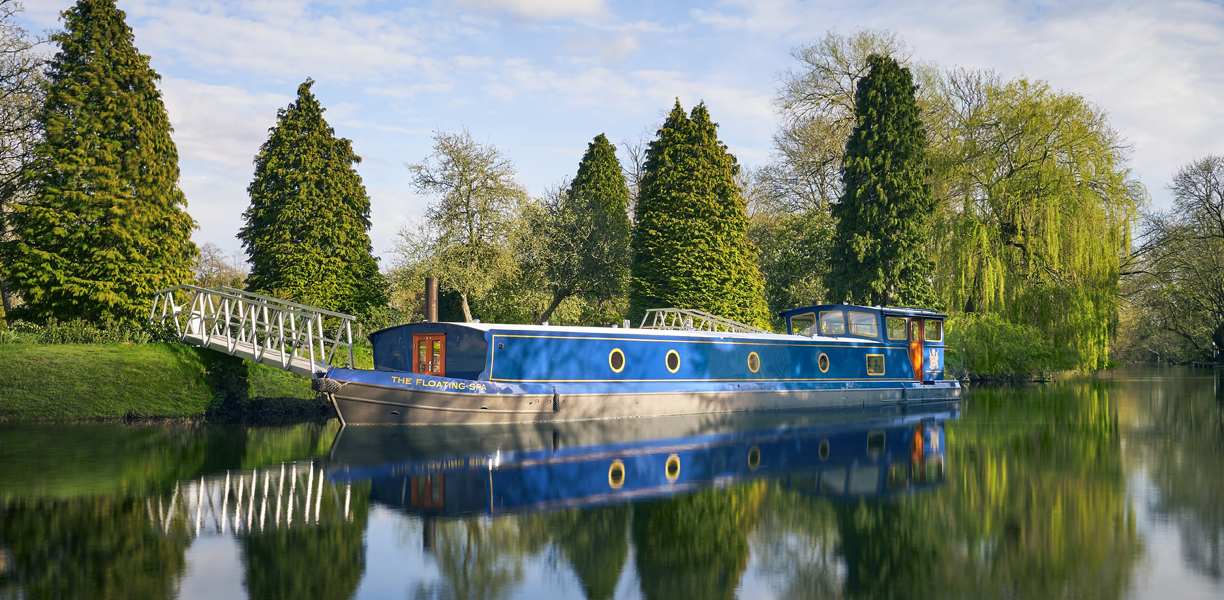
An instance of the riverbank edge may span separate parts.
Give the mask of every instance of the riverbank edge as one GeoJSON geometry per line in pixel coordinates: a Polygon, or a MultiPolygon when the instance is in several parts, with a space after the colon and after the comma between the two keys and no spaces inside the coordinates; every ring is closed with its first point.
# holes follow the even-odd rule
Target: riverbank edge
{"type": "Polygon", "coordinates": [[[203,420],[218,422],[279,423],[330,418],[335,416],[333,405],[310,388],[310,379],[208,350],[175,343],[107,344],[0,344],[0,422],[127,422],[157,420],[203,420]]]}

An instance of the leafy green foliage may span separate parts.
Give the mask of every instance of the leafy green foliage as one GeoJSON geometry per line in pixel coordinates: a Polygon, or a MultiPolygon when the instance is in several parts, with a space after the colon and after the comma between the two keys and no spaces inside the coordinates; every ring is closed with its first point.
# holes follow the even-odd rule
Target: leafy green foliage
{"type": "Polygon", "coordinates": [[[633,257],[630,296],[631,317],[640,318],[648,308],[676,307],[701,310],[757,326],[768,326],[769,317],[764,297],[764,284],[756,262],[757,249],[748,241],[745,202],[734,180],[738,167],[735,159],[717,138],[716,127],[703,103],[695,107],[687,117],[678,101],[648,148],[645,174],[635,208],[636,224],[632,239],[633,257]]]}
{"type": "Polygon", "coordinates": [[[1011,323],[999,315],[991,313],[967,313],[954,316],[947,322],[947,352],[945,370],[949,375],[959,378],[968,377],[975,379],[1019,380],[1046,375],[1054,372],[1074,369],[1080,363],[1075,348],[1052,343],[1041,330],[1029,325],[1011,323]]]}
{"type": "Polygon", "coordinates": [[[438,196],[438,201],[427,206],[426,223],[416,230],[401,230],[398,252],[404,264],[424,274],[438,276],[441,288],[459,293],[465,321],[472,321],[471,299],[489,291],[503,279],[514,275],[518,267],[512,252],[513,239],[520,221],[521,206],[527,202],[526,190],[516,182],[513,164],[495,146],[478,144],[467,130],[456,133],[435,132],[432,156],[420,163],[408,165],[417,191],[438,196]]]}
{"type": "Polygon", "coordinates": [[[601,133],[590,144],[569,187],[554,196],[535,213],[533,236],[539,236],[541,243],[537,260],[541,263],[545,285],[553,293],[550,305],[535,321],[547,321],[563,300],[574,295],[581,295],[596,301],[612,299],[623,294],[629,273],[631,224],[628,215],[629,191],[613,145],[601,133]]]}
{"type": "Polygon", "coordinates": [[[872,54],[868,59],[869,73],[858,81],[855,99],[856,125],[847,143],[842,173],[843,193],[840,201],[831,208],[837,224],[830,254],[830,268],[827,283],[831,300],[867,305],[935,305],[929,279],[934,266],[923,249],[930,236],[930,216],[935,206],[928,180],[929,167],[926,162],[926,135],[914,94],[916,89],[909,71],[890,58],[872,54]]]}
{"type": "Polygon", "coordinates": [[[1133,359],[1196,360],[1224,360],[1224,156],[1209,155],[1183,166],[1175,175],[1171,187],[1174,194],[1174,206],[1170,211],[1149,213],[1141,220],[1142,244],[1128,268],[1130,278],[1125,284],[1130,297],[1127,316],[1133,320],[1126,355],[1133,359]]]}
{"type": "Polygon", "coordinates": [[[323,117],[324,110],[311,92],[314,81],[309,79],[299,86],[297,100],[277,113],[277,124],[255,158],[255,178],[247,189],[252,201],[243,216],[246,223],[239,234],[252,266],[246,288],[285,299],[357,315],[367,314],[371,309],[387,304],[387,285],[374,258],[368,231],[371,225],[369,199],[354,166],[362,160],[353,152],[350,139],[338,138],[323,117]]]}
{"type": "Polygon", "coordinates": [[[131,344],[141,344],[165,342],[177,342],[179,337],[172,326],[163,324],[135,323],[126,322],[112,325],[108,327],[100,327],[94,323],[78,319],[64,322],[51,318],[41,325],[22,321],[15,322],[8,330],[0,330],[0,344],[103,344],[108,343],[131,344]]]}
{"type": "Polygon", "coordinates": [[[1105,112],[1079,96],[1052,90],[1045,83],[1018,79],[1003,84],[989,73],[954,73],[949,76],[945,114],[936,133],[938,151],[933,157],[945,213],[932,237],[938,265],[937,290],[942,301],[953,311],[997,313],[1012,323],[1030,325],[1040,330],[1052,345],[1075,348],[1082,369],[1104,368],[1108,363],[1108,350],[1118,313],[1118,285],[1121,257],[1128,253],[1133,214],[1146,195],[1141,186],[1129,178],[1123,142],[1109,124],[1105,112]]]}
{"type": "Polygon", "coordinates": [[[81,317],[92,321],[133,321],[147,316],[150,296],[158,289],[191,281],[190,267],[197,250],[189,238],[195,222],[184,212],[185,198],[178,186],[177,150],[170,136],[171,127],[156,83],[159,77],[133,45],[133,33],[112,0],[83,0],[63,14],[65,30],[50,37],[61,48],[48,65],[42,119],[46,137],[35,149],[36,160],[24,176],[32,191],[29,197],[12,203],[7,220],[12,238],[0,243],[6,282],[17,290],[26,303],[13,316],[35,320],[81,317]]]}
{"type": "MultiPolygon", "coordinates": [[[[765,281],[765,294],[771,316],[792,308],[822,303],[825,297],[824,277],[828,269],[827,257],[834,224],[827,210],[813,209],[794,213],[775,207],[771,210],[758,211],[750,215],[748,235],[751,242],[759,248],[758,264],[765,281]]],[[[784,323],[776,316],[773,324],[776,330],[784,330],[784,323]]]]}

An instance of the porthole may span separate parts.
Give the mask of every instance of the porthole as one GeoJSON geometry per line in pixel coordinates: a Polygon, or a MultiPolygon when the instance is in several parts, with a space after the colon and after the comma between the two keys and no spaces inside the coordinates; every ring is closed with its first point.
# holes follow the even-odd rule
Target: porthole
{"type": "Polygon", "coordinates": [[[760,465],[760,451],[758,447],[754,446],[750,448],[747,458],[749,469],[755,471],[760,465]]]}
{"type": "Polygon", "coordinates": [[[622,461],[618,459],[613,461],[609,469],[608,480],[611,488],[618,489],[623,486],[625,479],[625,469],[622,461]]]}
{"type": "Polygon", "coordinates": [[[680,355],[674,350],[669,350],[665,359],[665,363],[668,370],[672,373],[676,373],[680,367],[680,355]]]}
{"type": "Polygon", "coordinates": [[[751,352],[748,356],[747,362],[749,370],[753,373],[758,373],[760,366],[760,360],[758,354],[755,352],[751,352]]]}
{"type": "Polygon", "coordinates": [[[822,373],[827,373],[830,365],[830,361],[827,355],[823,353],[821,353],[818,358],[818,367],[822,373]]]}
{"type": "Polygon", "coordinates": [[[623,352],[619,348],[615,348],[610,353],[608,359],[609,364],[613,372],[619,373],[623,370],[625,363],[625,358],[623,352]]]}
{"type": "Polygon", "coordinates": [[[680,460],[677,454],[671,454],[668,458],[665,464],[665,474],[669,482],[674,482],[679,477],[680,471],[680,460]]]}
{"type": "Polygon", "coordinates": [[[822,439],[819,446],[818,452],[820,460],[824,461],[828,459],[830,452],[830,445],[828,439],[822,439]]]}

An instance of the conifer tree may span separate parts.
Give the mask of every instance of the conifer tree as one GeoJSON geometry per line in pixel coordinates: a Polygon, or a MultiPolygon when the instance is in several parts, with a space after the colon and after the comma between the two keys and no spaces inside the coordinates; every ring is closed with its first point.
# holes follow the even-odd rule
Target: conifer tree
{"type": "Polygon", "coordinates": [[[632,316],[639,318],[648,308],[675,307],[701,310],[762,327],[768,326],[768,312],[763,294],[763,281],[756,263],[757,249],[748,241],[745,202],[735,182],[736,160],[717,138],[716,129],[704,104],[698,104],[687,117],[678,101],[647,151],[646,171],[635,208],[636,224],[632,240],[633,256],[630,298],[632,316]]]}
{"type": "Polygon", "coordinates": [[[247,280],[248,289],[320,307],[361,315],[387,303],[387,283],[379,272],[368,233],[371,224],[369,199],[354,166],[360,162],[348,139],[338,138],[323,117],[324,110],[310,91],[314,81],[308,78],[298,89],[298,98],[286,108],[278,110],[277,123],[255,159],[255,178],[247,189],[252,201],[244,214],[245,225],[239,235],[253,268],[247,280]]]}
{"type": "Polygon", "coordinates": [[[61,48],[48,65],[41,116],[45,137],[35,150],[35,162],[25,174],[31,195],[13,203],[8,218],[11,237],[0,246],[8,280],[26,301],[17,316],[34,319],[79,317],[104,322],[147,318],[155,290],[190,281],[196,249],[189,236],[196,223],[184,211],[186,201],[178,183],[177,149],[170,136],[171,128],[149,59],[133,46],[133,33],[112,0],[82,0],[62,14],[65,30],[50,37],[61,48]]]}
{"type": "Polygon", "coordinates": [[[546,204],[543,216],[544,246],[542,250],[545,276],[553,298],[548,308],[538,317],[537,322],[546,321],[565,298],[575,295],[589,296],[596,301],[607,300],[621,295],[627,282],[630,257],[629,245],[631,229],[628,213],[629,191],[614,147],[604,134],[599,134],[590,144],[568,189],[563,191],[554,201],[546,204]]]}
{"type": "Polygon", "coordinates": [[[855,102],[856,125],[848,141],[842,172],[843,196],[831,209],[837,224],[830,254],[830,268],[827,285],[831,300],[870,305],[907,305],[932,306],[937,302],[929,280],[935,265],[926,256],[924,246],[930,237],[930,216],[935,206],[928,179],[926,134],[915,98],[916,89],[910,71],[888,56],[872,55],[868,59],[869,73],[857,83],[855,102]]]}

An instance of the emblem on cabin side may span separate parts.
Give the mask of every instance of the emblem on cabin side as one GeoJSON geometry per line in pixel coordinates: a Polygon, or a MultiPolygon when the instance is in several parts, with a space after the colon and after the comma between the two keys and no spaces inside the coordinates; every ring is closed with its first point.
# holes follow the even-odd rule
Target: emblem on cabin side
{"type": "Polygon", "coordinates": [[[928,362],[931,370],[935,370],[939,368],[938,359],[939,355],[936,349],[930,349],[928,362]]]}

